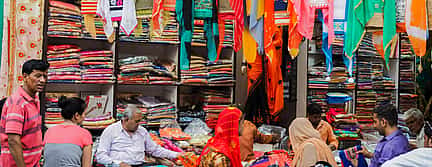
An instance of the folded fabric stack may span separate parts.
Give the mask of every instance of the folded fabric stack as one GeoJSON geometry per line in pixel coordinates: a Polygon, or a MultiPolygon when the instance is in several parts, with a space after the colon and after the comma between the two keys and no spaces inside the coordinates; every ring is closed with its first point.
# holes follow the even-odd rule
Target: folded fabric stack
{"type": "Polygon", "coordinates": [[[359,119],[359,122],[362,123],[370,123],[372,122],[373,112],[377,104],[376,105],[377,93],[373,90],[358,90],[356,100],[357,98],[356,107],[356,114],[362,119],[359,119]]]}
{"type": "Polygon", "coordinates": [[[274,15],[275,19],[275,24],[279,26],[287,26],[289,23],[289,14],[286,10],[284,11],[275,11],[274,15]]]}
{"type": "Polygon", "coordinates": [[[352,108],[350,107],[352,102],[352,96],[346,92],[330,92],[328,93],[327,94],[327,101],[329,110],[335,110],[336,112],[340,112],[351,113],[352,108]]]}
{"type": "Polygon", "coordinates": [[[97,16],[95,16],[94,21],[96,33],[96,38],[92,37],[90,33],[87,29],[87,28],[84,23],[84,21],[83,19],[82,26],[83,24],[82,31],[83,35],[81,35],[85,38],[105,40],[107,39],[106,35],[104,31],[103,24],[103,19],[101,17],[97,16]]]}
{"type": "Polygon", "coordinates": [[[52,127],[56,125],[61,124],[65,121],[64,120],[61,115],[61,109],[58,105],[58,100],[60,96],[73,97],[78,97],[78,95],[74,93],[46,93],[45,96],[46,101],[45,108],[46,106],[45,119],[45,126],[48,128],[52,127]]]}
{"type": "Polygon", "coordinates": [[[399,106],[399,111],[404,112],[410,109],[411,108],[417,108],[417,97],[418,95],[410,93],[400,93],[400,96],[399,101],[400,99],[399,106]]]}
{"type": "Polygon", "coordinates": [[[373,88],[376,89],[382,89],[391,90],[395,89],[395,84],[393,80],[391,79],[393,78],[385,77],[377,77],[373,78],[373,88]]]}
{"type": "Polygon", "coordinates": [[[309,88],[324,89],[354,89],[355,87],[355,83],[350,83],[347,81],[348,77],[347,72],[346,72],[344,67],[334,67],[331,75],[331,79],[329,80],[325,79],[327,75],[326,68],[322,66],[313,66],[315,67],[310,67],[308,71],[308,86],[309,88]]]}
{"type": "Polygon", "coordinates": [[[48,83],[79,83],[81,79],[80,67],[79,63],[80,59],[80,47],[73,45],[49,45],[47,53],[47,59],[50,65],[48,72],[48,83]]]}
{"type": "Polygon", "coordinates": [[[194,27],[192,37],[192,45],[195,46],[203,46],[203,47],[207,46],[205,33],[204,28],[204,20],[194,20],[194,27]]]}
{"type": "Polygon", "coordinates": [[[223,25],[224,23],[224,36],[223,47],[232,47],[234,42],[234,11],[232,10],[228,10],[224,11],[219,11],[219,16],[224,18],[223,25]]]}
{"type": "Polygon", "coordinates": [[[150,40],[150,24],[151,16],[151,12],[150,10],[150,15],[148,16],[137,17],[138,25],[137,27],[130,36],[127,36],[122,30],[120,33],[120,40],[126,41],[130,41],[149,42],[150,40]]]}
{"type": "MultiPolygon", "coordinates": [[[[151,42],[169,43],[173,44],[177,44],[179,43],[179,39],[178,32],[179,26],[176,20],[175,6],[176,1],[164,1],[161,12],[161,17],[162,19],[161,24],[162,30],[161,34],[158,35],[157,33],[151,32],[151,42]]],[[[153,27],[157,25],[151,25],[153,27]]]]}
{"type": "Polygon", "coordinates": [[[145,114],[146,124],[144,125],[153,127],[158,126],[156,127],[160,126],[161,122],[167,120],[172,121],[176,121],[177,117],[177,112],[175,104],[163,99],[161,101],[160,98],[147,96],[141,96],[136,98],[147,110],[145,114]]]}
{"type": "Polygon", "coordinates": [[[207,81],[208,75],[208,69],[206,65],[207,62],[205,58],[198,56],[196,56],[192,55],[190,61],[190,69],[188,70],[182,70],[181,73],[181,82],[182,84],[191,85],[207,85],[208,83],[208,79],[207,81]]]}
{"type": "Polygon", "coordinates": [[[231,88],[222,88],[216,89],[218,88],[215,88],[211,89],[204,89],[203,92],[203,109],[206,114],[206,121],[207,125],[211,128],[214,128],[216,125],[219,113],[221,112],[232,103],[231,94],[231,88]]]}
{"type": "Polygon", "coordinates": [[[211,85],[219,86],[224,85],[232,86],[235,81],[234,81],[232,69],[233,67],[233,61],[231,60],[219,60],[216,62],[212,62],[208,61],[207,64],[208,72],[209,70],[208,77],[208,84],[211,85]]]}
{"type": "Polygon", "coordinates": [[[86,97],[86,108],[89,109],[94,109],[92,110],[87,112],[86,118],[84,120],[82,124],[84,128],[91,129],[103,129],[107,127],[117,121],[113,118],[112,109],[108,104],[107,106],[109,97],[105,95],[96,96],[92,95],[86,97]]]}
{"type": "Polygon", "coordinates": [[[202,107],[190,106],[185,106],[187,107],[183,107],[179,108],[178,115],[179,119],[178,122],[181,127],[186,127],[190,123],[196,118],[203,120],[205,120],[205,113],[202,109],[202,107]]]}
{"type": "Polygon", "coordinates": [[[81,83],[113,83],[115,79],[113,73],[114,69],[112,51],[108,50],[102,50],[100,51],[81,51],[80,61],[81,67],[81,75],[82,79],[81,83]]]}
{"type": "MultiPolygon", "coordinates": [[[[335,37],[332,44],[332,53],[334,57],[339,56],[337,57],[342,56],[343,56],[344,52],[343,50],[344,42],[344,35],[342,34],[335,34],[335,37]]],[[[355,67],[356,63],[352,64],[354,65],[353,70],[353,77],[355,72],[355,67]]]]}
{"type": "Polygon", "coordinates": [[[406,33],[401,33],[401,43],[399,68],[400,70],[399,76],[400,80],[399,83],[400,91],[399,100],[400,107],[399,109],[402,113],[411,108],[417,108],[417,104],[416,99],[417,98],[416,91],[416,71],[415,67],[416,59],[415,55],[412,50],[412,46],[408,38],[406,33]]]}
{"type": "Polygon", "coordinates": [[[384,104],[390,103],[396,105],[396,92],[393,90],[376,90],[377,96],[377,103],[376,101],[377,107],[384,104]]]}
{"type": "Polygon", "coordinates": [[[323,113],[327,112],[328,111],[327,98],[327,90],[309,90],[308,93],[308,101],[315,103],[320,105],[323,113]]]}
{"type": "Polygon", "coordinates": [[[175,84],[176,77],[175,70],[173,63],[155,63],[149,58],[145,56],[135,56],[137,57],[132,57],[121,59],[119,63],[120,65],[120,73],[118,77],[119,83],[130,84],[138,83],[145,84],[166,84],[170,85],[175,84]]]}
{"type": "Polygon", "coordinates": [[[116,120],[110,116],[106,116],[108,117],[101,117],[93,119],[90,119],[86,118],[83,122],[82,124],[84,128],[89,129],[104,129],[110,125],[116,122],[116,120]]]}
{"type": "Polygon", "coordinates": [[[47,31],[48,36],[55,37],[80,38],[81,38],[82,28],[81,30],[82,24],[81,25],[82,19],[81,12],[79,7],[73,4],[59,1],[53,1],[49,1],[50,7],[49,5],[48,28],[48,33],[47,31]]]}
{"type": "Polygon", "coordinates": [[[371,34],[367,33],[360,44],[358,51],[359,52],[357,58],[358,56],[358,88],[361,89],[372,89],[373,87],[372,79],[374,76],[374,69],[379,70],[375,68],[373,68],[374,67],[373,63],[376,62],[376,59],[380,60],[379,56],[377,59],[377,52],[373,44],[372,38],[371,34]]]}

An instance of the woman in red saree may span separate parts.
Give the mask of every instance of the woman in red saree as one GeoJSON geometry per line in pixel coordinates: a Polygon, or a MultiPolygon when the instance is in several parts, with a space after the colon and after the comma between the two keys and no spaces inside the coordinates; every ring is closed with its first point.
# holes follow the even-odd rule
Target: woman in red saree
{"type": "Polygon", "coordinates": [[[233,107],[229,107],[219,114],[218,121],[215,130],[215,136],[209,140],[202,153],[198,161],[200,167],[241,167],[240,151],[239,140],[240,127],[239,126],[242,114],[242,112],[237,108],[233,107]]]}

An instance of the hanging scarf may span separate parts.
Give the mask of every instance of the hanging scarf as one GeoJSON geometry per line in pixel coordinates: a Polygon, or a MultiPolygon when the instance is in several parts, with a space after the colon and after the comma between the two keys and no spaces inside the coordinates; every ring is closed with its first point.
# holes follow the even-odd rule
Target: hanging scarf
{"type": "Polygon", "coordinates": [[[201,162],[201,158],[212,151],[223,154],[230,159],[231,167],[241,167],[240,151],[239,138],[239,124],[240,118],[242,114],[238,108],[232,107],[228,107],[223,111],[219,114],[217,124],[215,128],[215,136],[209,140],[204,148],[202,153],[198,161],[201,162]]]}
{"type": "Polygon", "coordinates": [[[287,10],[290,16],[288,39],[288,49],[290,54],[293,59],[299,54],[299,48],[301,43],[303,39],[303,37],[297,29],[298,19],[297,11],[295,10],[294,5],[294,0],[288,0],[288,5],[287,10]]]}
{"type": "Polygon", "coordinates": [[[426,0],[407,0],[406,13],[405,19],[406,28],[408,35],[414,51],[417,56],[424,56],[426,53],[426,45],[428,37],[428,24],[427,9],[426,0]]]}
{"type": "MultiPolygon", "coordinates": [[[[123,7],[121,13],[121,18],[120,27],[125,33],[128,36],[133,32],[137,25],[138,24],[136,16],[135,4],[134,0],[123,0],[123,7]]],[[[96,13],[103,18],[104,22],[104,29],[106,36],[110,39],[108,40],[113,40],[114,30],[114,28],[112,24],[113,19],[111,11],[110,0],[98,0],[97,9],[96,13]]]]}
{"type": "Polygon", "coordinates": [[[386,68],[389,69],[389,59],[394,50],[395,44],[397,40],[396,27],[396,12],[395,8],[396,8],[395,4],[396,4],[395,0],[385,0],[384,3],[384,13],[383,17],[384,22],[383,33],[383,43],[384,57],[386,68]]]}
{"type": "Polygon", "coordinates": [[[243,0],[230,0],[230,3],[231,7],[234,11],[235,15],[235,19],[234,42],[234,51],[237,52],[239,51],[242,45],[242,35],[244,27],[244,4],[243,0]]]}
{"type": "MultiPolygon", "coordinates": [[[[332,57],[332,47],[325,47],[329,45],[328,42],[328,30],[326,26],[323,26],[322,25],[323,30],[322,39],[322,49],[324,54],[326,58],[326,62],[327,76],[331,76],[332,68],[333,68],[332,57]]],[[[321,21],[323,25],[325,25],[324,19],[323,16],[322,11],[319,11],[318,16],[319,20],[321,21]]],[[[333,18],[334,17],[330,18],[333,19],[333,18]]]]}
{"type": "Polygon", "coordinates": [[[372,17],[374,14],[374,4],[372,0],[350,0],[348,4],[349,7],[347,13],[348,13],[347,22],[347,27],[345,35],[344,44],[344,49],[345,55],[349,61],[349,68],[352,68],[354,53],[357,49],[365,33],[365,27],[367,23],[372,17]]]}

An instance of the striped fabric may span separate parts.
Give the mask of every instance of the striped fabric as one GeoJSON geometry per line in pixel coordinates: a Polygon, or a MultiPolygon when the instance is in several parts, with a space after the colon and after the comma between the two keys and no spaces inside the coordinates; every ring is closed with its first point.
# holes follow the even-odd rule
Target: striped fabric
{"type": "Polygon", "coordinates": [[[230,0],[230,4],[235,14],[235,23],[234,38],[235,36],[234,45],[234,49],[236,52],[239,51],[242,45],[242,35],[244,27],[244,5],[243,0],[230,0]]]}
{"type": "Polygon", "coordinates": [[[12,94],[7,100],[3,108],[0,123],[0,137],[1,145],[0,166],[5,167],[9,167],[16,166],[15,162],[11,154],[9,149],[8,138],[8,134],[17,134],[21,136],[21,140],[23,148],[24,162],[29,166],[39,166],[38,162],[39,162],[41,155],[43,147],[42,142],[41,121],[41,117],[39,113],[40,109],[40,105],[38,97],[34,98],[30,96],[26,93],[22,87],[19,87],[16,93],[12,94]]]}
{"type": "Polygon", "coordinates": [[[98,1],[96,0],[82,0],[81,3],[81,14],[96,14],[97,6],[98,1]]]}

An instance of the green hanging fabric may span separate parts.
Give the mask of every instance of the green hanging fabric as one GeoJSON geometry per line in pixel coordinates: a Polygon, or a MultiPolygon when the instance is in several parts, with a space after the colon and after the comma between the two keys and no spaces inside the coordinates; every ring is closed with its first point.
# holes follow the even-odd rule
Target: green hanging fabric
{"type": "Polygon", "coordinates": [[[383,34],[383,41],[384,57],[386,68],[389,69],[389,59],[391,52],[392,48],[391,46],[393,42],[397,39],[396,30],[396,9],[395,0],[385,0],[384,3],[384,16],[383,21],[384,19],[383,34]]]}
{"type": "Polygon", "coordinates": [[[346,53],[348,59],[352,60],[355,51],[358,47],[364,35],[365,31],[365,27],[368,21],[373,17],[374,13],[374,1],[372,0],[351,0],[349,4],[348,12],[347,25],[347,30],[345,34],[345,37],[344,50],[346,53]]]}

